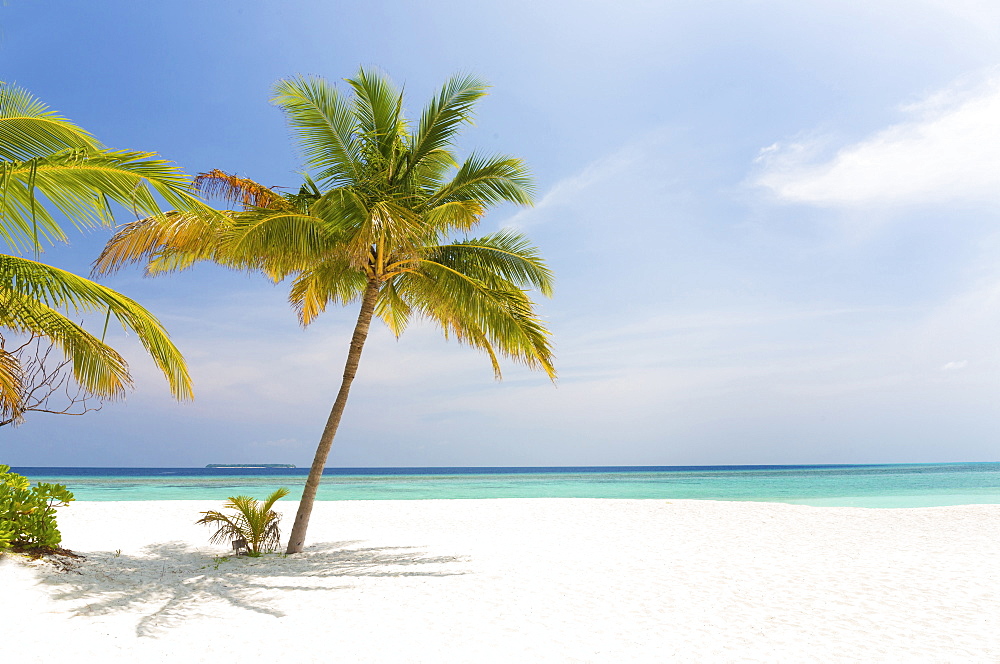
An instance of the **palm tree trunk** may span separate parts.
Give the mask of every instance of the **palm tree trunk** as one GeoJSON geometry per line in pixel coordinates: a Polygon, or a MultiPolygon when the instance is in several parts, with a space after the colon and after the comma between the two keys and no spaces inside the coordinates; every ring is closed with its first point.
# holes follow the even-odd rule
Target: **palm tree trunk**
{"type": "Polygon", "coordinates": [[[352,338],[344,371],[342,385],[332,408],[315,454],[299,506],[286,550],[287,554],[299,553],[303,548],[309,521],[322,474],[347,401],[351,385],[354,380],[373,316],[380,283],[376,280],[370,280],[363,295],[361,309],[352,338]]]}

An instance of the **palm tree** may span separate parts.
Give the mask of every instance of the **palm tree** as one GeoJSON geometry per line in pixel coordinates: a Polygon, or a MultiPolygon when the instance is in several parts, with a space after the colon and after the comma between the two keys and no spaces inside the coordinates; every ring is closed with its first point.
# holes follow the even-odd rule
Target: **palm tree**
{"type": "Polygon", "coordinates": [[[280,541],[279,523],[281,515],[272,509],[275,502],[289,493],[287,488],[282,487],[270,494],[263,503],[249,496],[242,495],[229,498],[229,502],[223,508],[236,511],[234,515],[230,516],[214,510],[203,512],[203,517],[197,521],[196,525],[214,525],[218,528],[209,540],[213,543],[220,543],[229,540],[244,539],[250,556],[259,556],[263,553],[278,548],[280,541]]]}
{"type": "Polygon", "coordinates": [[[415,316],[438,323],[445,335],[486,352],[499,379],[499,355],[555,375],[548,332],[537,315],[528,288],[551,294],[552,273],[525,237],[509,229],[478,238],[454,238],[476,226],[490,206],[502,203],[530,204],[532,182],[521,159],[473,154],[459,164],[452,145],[460,128],[470,121],[474,103],[485,94],[486,84],[471,76],[453,77],[424,109],[415,129],[403,118],[403,95],[386,76],[364,68],[347,82],[351,92],[345,95],[322,79],[301,77],[277,82],[273,102],[284,110],[311,172],[297,193],[282,195],[254,181],[214,170],[195,179],[200,192],[220,195],[239,208],[217,216],[177,212],[132,222],[115,234],[95,264],[96,272],[107,272],[133,262],[144,262],[150,275],[182,269],[201,259],[243,270],[258,270],[277,282],[291,276],[290,302],[305,326],[329,305],[361,302],[342,381],[315,454],[288,545],[288,554],[301,551],[320,479],[354,379],[373,316],[378,316],[398,336],[415,316]]]}
{"type": "MultiPolygon", "coordinates": [[[[19,334],[48,338],[71,361],[73,376],[85,391],[103,398],[121,397],[131,382],[126,361],[109,346],[67,316],[95,312],[106,315],[104,330],[112,316],[134,332],[167,378],[175,398],[191,398],[190,381],[182,357],[158,321],[136,302],[106,287],[37,261],[42,245],[68,239],[53,214],[59,212],[80,230],[110,224],[112,201],[144,215],[159,213],[158,195],[171,207],[187,210],[209,210],[189,192],[190,180],[178,169],[151,153],[107,151],[86,131],[49,110],[43,103],[16,85],[0,82],[0,239],[14,255],[31,251],[35,260],[5,253],[0,254],[0,326],[19,334]]],[[[0,347],[0,419],[19,419],[23,413],[22,397],[26,390],[24,370],[16,356],[0,347]]]]}

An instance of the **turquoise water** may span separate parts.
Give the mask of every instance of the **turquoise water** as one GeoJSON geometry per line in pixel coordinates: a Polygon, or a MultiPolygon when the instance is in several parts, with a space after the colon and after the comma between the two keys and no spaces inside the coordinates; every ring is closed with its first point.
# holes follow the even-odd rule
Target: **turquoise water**
{"type": "MultiPolygon", "coordinates": [[[[327,469],[318,494],[318,500],[352,500],[567,497],[588,498],[699,499],[780,502],[818,506],[917,507],[969,504],[1000,504],[1000,463],[885,465],[526,468],[433,468],[327,469]]],[[[224,500],[232,495],[246,494],[261,498],[280,486],[289,487],[294,499],[304,484],[307,469],[76,468],[14,468],[34,481],[65,483],[79,500],[100,501],[165,500],[224,500]]]]}

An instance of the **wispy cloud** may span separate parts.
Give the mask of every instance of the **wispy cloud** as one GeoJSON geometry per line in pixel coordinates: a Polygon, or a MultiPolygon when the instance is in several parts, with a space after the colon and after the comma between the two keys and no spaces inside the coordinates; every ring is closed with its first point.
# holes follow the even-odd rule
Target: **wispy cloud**
{"type": "Polygon", "coordinates": [[[768,189],[781,200],[833,207],[883,206],[888,207],[959,201],[1000,201],[1000,70],[993,69],[985,76],[957,81],[949,88],[935,92],[919,102],[901,108],[908,119],[876,132],[857,142],[840,147],[831,158],[816,159],[827,150],[823,138],[775,144],[762,150],[757,160],[763,169],[754,179],[755,184],[768,189]]]}
{"type": "Polygon", "coordinates": [[[670,139],[671,131],[667,128],[661,127],[645,133],[640,139],[624,144],[616,150],[594,160],[577,172],[558,181],[549,188],[533,207],[522,210],[505,222],[507,226],[520,229],[536,225],[552,219],[552,211],[564,207],[577,207],[581,198],[592,198],[594,189],[609,189],[609,183],[625,180],[636,182],[649,178],[651,172],[656,173],[655,177],[662,177],[663,173],[650,168],[650,163],[657,161],[657,150],[662,148],[670,139]]]}

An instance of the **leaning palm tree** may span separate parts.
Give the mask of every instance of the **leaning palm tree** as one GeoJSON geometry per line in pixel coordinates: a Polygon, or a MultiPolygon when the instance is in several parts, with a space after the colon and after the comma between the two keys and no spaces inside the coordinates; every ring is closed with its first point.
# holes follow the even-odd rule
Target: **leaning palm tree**
{"type": "Polygon", "coordinates": [[[384,76],[365,68],[347,82],[351,91],[346,95],[320,78],[297,78],[277,83],[273,102],[284,110],[311,173],[296,193],[282,195],[254,181],[214,170],[196,178],[196,185],[204,194],[219,194],[237,208],[219,216],[177,212],[136,221],[118,231],[94,265],[97,273],[107,272],[133,262],[145,263],[148,274],[184,269],[199,260],[211,260],[235,269],[261,271],[276,282],[291,277],[290,301],[304,326],[330,305],[361,302],[341,384],[317,448],[288,543],[288,554],[301,551],[319,483],[354,380],[372,319],[377,315],[398,336],[415,316],[435,322],[447,336],[486,352],[499,379],[500,355],[555,376],[548,332],[538,316],[528,290],[551,294],[552,274],[525,236],[507,230],[476,238],[458,237],[476,226],[489,207],[502,203],[530,204],[532,182],[521,159],[473,154],[459,164],[452,146],[460,127],[470,121],[474,103],[485,94],[486,84],[470,76],[452,78],[425,108],[415,128],[402,116],[403,94],[384,76]]]}
{"type": "MultiPolygon", "coordinates": [[[[48,109],[44,104],[17,85],[0,82],[0,243],[8,245],[10,253],[0,253],[0,326],[21,335],[44,337],[60,349],[71,362],[73,377],[87,393],[106,398],[121,397],[131,381],[126,362],[116,351],[69,316],[96,312],[105,316],[105,332],[112,316],[126,328],[132,329],[167,378],[175,398],[191,398],[190,382],[182,357],[159,322],[136,302],[106,287],[36,260],[44,244],[68,240],[54,214],[60,213],[80,230],[111,223],[113,202],[143,215],[159,213],[158,196],[170,207],[206,213],[210,210],[188,191],[191,183],[180,170],[150,153],[110,151],[102,147],[89,133],[48,109]],[[32,253],[34,261],[19,254],[32,253]]],[[[21,419],[26,375],[16,356],[0,347],[0,419],[21,419]]]]}

